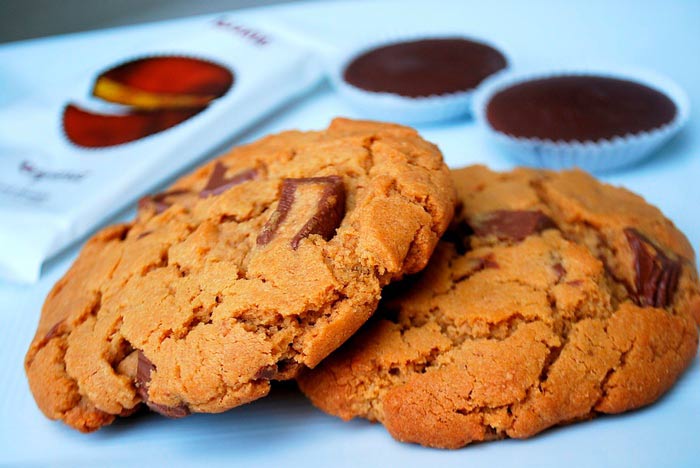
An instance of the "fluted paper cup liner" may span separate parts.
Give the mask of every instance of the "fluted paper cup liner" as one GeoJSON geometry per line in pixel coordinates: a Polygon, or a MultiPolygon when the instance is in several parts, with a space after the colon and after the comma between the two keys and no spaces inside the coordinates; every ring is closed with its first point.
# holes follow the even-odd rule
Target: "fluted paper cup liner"
{"type": "Polygon", "coordinates": [[[448,33],[443,31],[439,33],[399,34],[384,35],[349,47],[339,54],[338,58],[329,63],[329,77],[334,87],[342,98],[368,118],[410,124],[441,122],[469,115],[475,88],[458,92],[432,95],[423,97],[410,97],[388,92],[376,92],[364,90],[349,83],[344,79],[344,71],[351,62],[363,53],[381,46],[427,39],[437,39],[458,38],[480,43],[493,48],[502,54],[506,60],[506,70],[511,64],[510,59],[501,47],[483,39],[467,36],[462,33],[448,33]]]}
{"type": "Polygon", "coordinates": [[[474,98],[474,112],[477,120],[486,130],[489,137],[493,141],[519,163],[524,165],[552,169],[563,169],[577,167],[592,172],[601,172],[610,171],[630,166],[644,159],[658,149],[679,131],[688,120],[689,112],[689,100],[683,89],[670,79],[650,71],[635,69],[623,69],[619,70],[587,68],[583,69],[522,73],[504,73],[486,80],[479,89],[474,98]],[[499,131],[493,128],[488,120],[486,112],[490,99],[501,90],[526,81],[562,76],[599,76],[636,82],[661,92],[673,101],[676,107],[676,114],[670,122],[652,130],[617,136],[613,138],[593,141],[566,141],[535,138],[516,137],[499,131]]]}

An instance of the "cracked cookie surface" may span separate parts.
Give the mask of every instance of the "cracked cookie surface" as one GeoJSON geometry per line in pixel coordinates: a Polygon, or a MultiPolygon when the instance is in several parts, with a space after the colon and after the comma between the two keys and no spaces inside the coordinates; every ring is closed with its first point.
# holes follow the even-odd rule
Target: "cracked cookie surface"
{"type": "Polygon", "coordinates": [[[24,361],[30,387],[41,410],[51,419],[60,419],[80,431],[92,431],[132,412],[142,403],[167,416],[180,417],[192,412],[220,412],[267,395],[271,380],[292,379],[303,367],[313,367],[350,336],[373,314],[384,285],[423,268],[452,217],[456,194],[438,148],[424,140],[412,129],[395,125],[336,119],[327,130],[316,132],[288,131],[236,149],[179,180],[167,191],[141,199],[137,218],[133,223],[105,228],[88,241],[75,263],[47,296],[34,340],[24,361]]]}
{"type": "Polygon", "coordinates": [[[605,185],[579,170],[559,173],[522,169],[499,174],[480,166],[452,171],[460,205],[452,225],[439,244],[428,266],[422,273],[386,288],[377,313],[355,336],[313,370],[303,372],[297,380],[303,392],[322,410],[347,420],[358,416],[383,423],[396,440],[443,448],[457,448],[473,442],[509,437],[526,438],[552,426],[590,418],[599,413],[618,413],[650,404],[667,391],[695,356],[699,334],[693,318],[700,313],[700,295],[694,253],[686,239],[660,211],[629,191],[605,185]]]}

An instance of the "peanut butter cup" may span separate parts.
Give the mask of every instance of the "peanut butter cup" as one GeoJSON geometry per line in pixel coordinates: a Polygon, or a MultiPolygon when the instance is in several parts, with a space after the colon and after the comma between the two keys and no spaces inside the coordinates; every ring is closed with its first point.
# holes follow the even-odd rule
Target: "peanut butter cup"
{"type": "Polygon", "coordinates": [[[344,69],[343,79],[348,83],[365,91],[391,93],[413,98],[454,93],[473,89],[487,77],[506,67],[507,61],[502,53],[486,44],[458,37],[430,38],[419,40],[392,43],[367,50],[352,59],[344,69]]]}
{"type": "Polygon", "coordinates": [[[577,167],[593,172],[603,172],[627,167],[644,159],[660,148],[681,129],[689,117],[689,99],[684,90],[670,79],[653,71],[638,69],[586,69],[579,70],[546,71],[502,74],[481,86],[474,99],[475,115],[486,126],[488,138],[521,164],[552,169],[563,169],[577,167]]]}
{"type": "Polygon", "coordinates": [[[594,141],[639,133],[659,128],[671,122],[678,112],[673,100],[663,93],[646,85],[629,80],[593,75],[563,75],[523,81],[505,88],[494,94],[487,104],[486,115],[489,123],[495,130],[512,136],[557,141],[594,141]]]}

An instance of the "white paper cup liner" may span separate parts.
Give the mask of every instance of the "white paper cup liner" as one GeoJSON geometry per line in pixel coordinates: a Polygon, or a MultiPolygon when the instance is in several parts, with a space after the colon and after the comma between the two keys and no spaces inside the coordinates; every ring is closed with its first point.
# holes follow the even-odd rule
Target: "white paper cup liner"
{"type": "Polygon", "coordinates": [[[501,73],[511,65],[510,59],[501,47],[485,40],[460,33],[450,33],[444,31],[437,33],[422,33],[386,35],[369,40],[345,49],[338,58],[329,63],[329,77],[334,87],[343,99],[368,118],[410,124],[441,122],[469,115],[471,111],[472,99],[475,89],[451,93],[421,97],[406,97],[394,93],[366,91],[345,81],[343,75],[348,64],[362,53],[378,47],[395,43],[422,40],[422,39],[459,38],[476,42],[489,46],[500,52],[506,58],[506,68],[491,76],[501,73]]]}
{"type": "Polygon", "coordinates": [[[520,73],[503,73],[485,80],[474,97],[474,112],[477,119],[486,130],[489,137],[493,141],[520,164],[551,169],[564,169],[578,167],[591,172],[602,172],[616,170],[633,164],[642,160],[658,149],[680,130],[688,119],[690,108],[688,96],[681,87],[668,78],[648,70],[634,69],[587,68],[581,69],[520,73]],[[662,92],[672,100],[676,107],[676,114],[673,120],[658,128],[642,132],[593,141],[554,141],[547,139],[516,137],[496,130],[491,126],[486,116],[486,108],[492,97],[503,89],[525,81],[571,75],[586,76],[600,76],[637,82],[662,92]]]}

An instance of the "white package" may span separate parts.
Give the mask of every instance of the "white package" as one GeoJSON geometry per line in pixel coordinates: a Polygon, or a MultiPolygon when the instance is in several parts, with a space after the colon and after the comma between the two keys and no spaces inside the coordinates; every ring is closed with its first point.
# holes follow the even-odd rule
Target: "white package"
{"type": "Polygon", "coordinates": [[[221,17],[185,27],[175,40],[160,44],[145,44],[127,56],[104,56],[104,66],[76,76],[74,80],[44,96],[15,101],[0,110],[0,279],[23,282],[37,281],[44,261],[89,232],[99,223],[166,179],[172,177],[251,124],[292,98],[310,89],[321,77],[320,67],[309,51],[260,29],[237,23],[233,17],[221,17]],[[110,114],[128,113],[134,109],[94,98],[90,95],[96,77],[103,71],[136,59],[155,56],[192,57],[223,66],[232,72],[233,83],[226,93],[214,100],[200,113],[170,128],[128,143],[98,148],[81,147],[70,141],[63,129],[63,113],[68,104],[73,103],[92,112],[110,114]]]}

